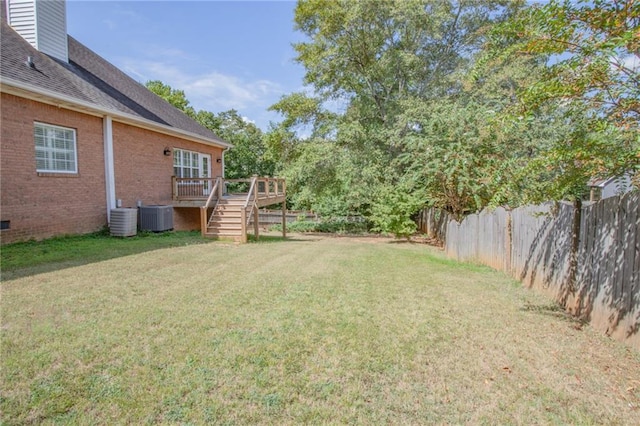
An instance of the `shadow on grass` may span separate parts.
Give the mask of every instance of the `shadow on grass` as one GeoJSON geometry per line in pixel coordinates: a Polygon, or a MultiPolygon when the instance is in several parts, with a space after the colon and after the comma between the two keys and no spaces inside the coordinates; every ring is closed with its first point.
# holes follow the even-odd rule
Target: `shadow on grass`
{"type": "Polygon", "coordinates": [[[551,303],[547,304],[537,305],[527,303],[519,309],[522,311],[536,313],[542,315],[560,319],[565,321],[573,325],[577,328],[581,327],[585,322],[584,322],[565,311],[561,305],[557,303],[551,303]]]}
{"type": "Polygon", "coordinates": [[[261,235],[257,240],[253,235],[249,235],[249,242],[252,244],[269,244],[289,242],[316,241],[320,241],[320,238],[306,238],[284,237],[274,237],[270,235],[265,236],[261,235]]]}
{"type": "MultiPolygon", "coordinates": [[[[136,254],[167,248],[192,245],[213,244],[229,244],[228,241],[203,238],[199,231],[179,231],[158,233],[142,232],[132,237],[112,237],[107,230],[96,233],[80,235],[56,237],[40,241],[30,241],[10,244],[3,246],[0,250],[0,268],[2,281],[6,281],[93,263],[136,254]]],[[[322,238],[292,237],[287,237],[268,235],[261,235],[258,241],[250,234],[249,241],[253,244],[264,244],[303,241],[318,241],[322,238]]]]}
{"type": "Polygon", "coordinates": [[[0,268],[2,281],[6,281],[24,277],[102,261],[166,248],[202,244],[209,244],[215,241],[201,237],[200,232],[180,231],[176,232],[150,233],[144,232],[132,237],[111,237],[108,232],[103,231],[91,234],[57,237],[40,241],[32,241],[9,244],[4,246],[0,249],[0,268]]]}

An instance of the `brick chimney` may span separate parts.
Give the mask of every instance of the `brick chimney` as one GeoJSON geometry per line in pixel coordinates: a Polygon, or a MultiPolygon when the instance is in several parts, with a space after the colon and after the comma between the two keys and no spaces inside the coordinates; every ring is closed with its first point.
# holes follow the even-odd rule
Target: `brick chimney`
{"type": "Polygon", "coordinates": [[[33,46],[40,51],[64,62],[68,62],[68,50],[66,16],[66,4],[64,0],[6,0],[6,20],[12,28],[33,46]]]}

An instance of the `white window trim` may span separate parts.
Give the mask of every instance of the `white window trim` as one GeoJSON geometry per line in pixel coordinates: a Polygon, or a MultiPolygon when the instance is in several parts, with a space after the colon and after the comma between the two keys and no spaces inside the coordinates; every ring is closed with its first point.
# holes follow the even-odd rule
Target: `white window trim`
{"type": "MultiPolygon", "coordinates": [[[[39,173],[48,173],[71,174],[78,174],[78,161],[77,138],[77,133],[76,129],[46,123],[38,122],[34,122],[34,147],[37,152],[38,148],[35,144],[35,130],[37,126],[41,126],[45,128],[54,129],[58,129],[66,131],[71,131],[73,135],[73,153],[74,169],[72,170],[41,169],[37,167],[37,157],[36,160],[36,171],[39,173]]],[[[54,148],[47,148],[51,152],[57,150],[54,148]]]]}
{"type": "Polygon", "coordinates": [[[173,152],[174,158],[173,167],[176,167],[176,159],[179,154],[180,162],[179,166],[182,170],[188,167],[183,164],[182,163],[183,153],[188,153],[190,157],[194,154],[198,155],[197,156],[197,166],[192,165],[188,166],[189,169],[193,170],[197,170],[199,176],[194,176],[186,177],[188,180],[189,178],[193,179],[210,178],[211,172],[212,174],[211,156],[210,154],[201,153],[196,151],[192,151],[180,148],[174,148],[173,152]],[[208,159],[207,169],[206,171],[209,176],[202,176],[203,166],[203,157],[208,159]]]}

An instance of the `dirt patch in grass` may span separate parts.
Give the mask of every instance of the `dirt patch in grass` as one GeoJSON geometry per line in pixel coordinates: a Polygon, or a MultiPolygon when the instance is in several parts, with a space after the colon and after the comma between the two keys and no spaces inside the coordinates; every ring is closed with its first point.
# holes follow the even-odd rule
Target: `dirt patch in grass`
{"type": "Polygon", "coordinates": [[[40,423],[155,423],[294,424],[307,423],[480,424],[640,424],[640,354],[558,314],[549,300],[524,289],[512,280],[485,267],[457,263],[446,259],[440,251],[422,244],[370,244],[371,239],[295,235],[292,239],[241,245],[225,244],[190,245],[145,252],[13,279],[2,283],[2,413],[5,424],[40,423]]]}

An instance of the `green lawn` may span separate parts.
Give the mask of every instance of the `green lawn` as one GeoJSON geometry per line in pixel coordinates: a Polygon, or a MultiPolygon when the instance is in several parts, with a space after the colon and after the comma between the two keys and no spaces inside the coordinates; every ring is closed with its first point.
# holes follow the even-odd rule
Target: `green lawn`
{"type": "Polygon", "coordinates": [[[135,236],[126,238],[110,237],[105,232],[101,232],[93,234],[56,237],[43,241],[31,241],[13,244],[0,248],[0,264],[3,279],[9,279],[81,265],[162,248],[207,243],[212,241],[202,238],[200,232],[174,232],[154,233],[142,232],[135,236]]]}
{"type": "Polygon", "coordinates": [[[131,254],[36,271],[15,266],[2,283],[1,411],[3,423],[146,424],[167,423],[184,424],[428,424],[432,423],[509,424],[640,424],[640,354],[567,318],[550,302],[488,268],[448,261],[436,248],[381,239],[295,236],[288,240],[239,245],[224,243],[192,244],[131,254]]]}

